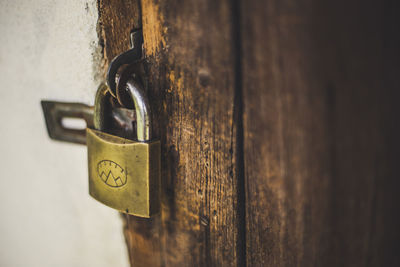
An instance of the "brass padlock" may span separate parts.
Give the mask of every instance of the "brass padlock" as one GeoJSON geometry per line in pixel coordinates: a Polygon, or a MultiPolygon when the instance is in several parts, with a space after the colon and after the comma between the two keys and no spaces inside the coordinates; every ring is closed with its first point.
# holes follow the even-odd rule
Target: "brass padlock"
{"type": "Polygon", "coordinates": [[[128,79],[126,86],[126,90],[134,103],[136,118],[137,141],[116,136],[105,132],[105,106],[108,100],[111,96],[106,86],[101,86],[96,93],[94,117],[94,129],[87,129],[88,164],[89,172],[89,192],[92,197],[104,204],[125,213],[141,217],[148,218],[159,211],[160,162],[160,141],[151,141],[151,135],[150,112],[148,103],[143,91],[133,79],[128,79]]]}

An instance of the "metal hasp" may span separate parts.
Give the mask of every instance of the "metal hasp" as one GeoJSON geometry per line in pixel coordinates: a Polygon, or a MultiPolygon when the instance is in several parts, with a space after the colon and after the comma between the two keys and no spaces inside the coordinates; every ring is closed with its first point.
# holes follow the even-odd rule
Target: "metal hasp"
{"type": "Polygon", "coordinates": [[[130,43],[131,49],[124,52],[114,58],[111,62],[108,69],[107,74],[107,82],[110,91],[113,96],[116,97],[117,83],[117,74],[120,67],[124,65],[129,65],[134,63],[142,58],[143,35],[141,29],[136,30],[130,33],[130,43]]]}
{"type": "Polygon", "coordinates": [[[86,123],[87,127],[93,127],[93,107],[84,104],[78,103],[68,103],[52,101],[41,101],[43,111],[49,136],[52,139],[62,141],[75,143],[82,144],[86,144],[86,129],[76,129],[68,128],[63,125],[63,118],[74,118],[83,119],[86,123]]]}
{"type": "Polygon", "coordinates": [[[138,123],[136,126],[136,138],[132,136],[130,139],[124,138],[107,133],[107,119],[105,111],[106,109],[107,98],[113,97],[105,88],[99,88],[96,97],[94,120],[95,129],[87,128],[87,137],[89,173],[89,192],[92,197],[104,204],[125,213],[141,217],[148,218],[159,211],[159,197],[161,154],[159,141],[150,141],[151,126],[149,114],[150,110],[148,104],[147,99],[139,86],[132,79],[128,79],[126,86],[126,91],[131,97],[134,104],[138,123]]]}
{"type": "MultiPolygon", "coordinates": [[[[86,145],[86,129],[78,129],[67,127],[63,124],[63,119],[81,119],[85,121],[87,128],[95,128],[94,115],[94,107],[79,103],[59,102],[55,101],[43,100],[41,103],[49,137],[54,140],[86,145]]],[[[132,136],[135,130],[133,123],[136,119],[135,110],[125,108],[117,106],[119,107],[113,107],[109,112],[109,127],[123,133],[127,136],[132,136]]],[[[104,83],[100,87],[106,87],[104,83]]]]}

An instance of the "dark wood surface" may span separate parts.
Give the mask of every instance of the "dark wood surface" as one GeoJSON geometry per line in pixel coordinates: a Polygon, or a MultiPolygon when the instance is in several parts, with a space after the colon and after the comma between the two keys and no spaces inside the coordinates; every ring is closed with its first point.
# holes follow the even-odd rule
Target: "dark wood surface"
{"type": "Polygon", "coordinates": [[[219,1],[210,0],[202,1],[160,1],[146,0],[142,2],[144,44],[149,85],[150,102],[154,104],[155,115],[162,144],[163,171],[162,175],[161,256],[163,266],[235,266],[238,261],[236,247],[238,242],[237,185],[238,177],[236,171],[236,127],[234,113],[234,93],[235,87],[234,56],[231,23],[231,12],[228,0],[219,1]]]}
{"type": "Polygon", "coordinates": [[[154,134],[162,140],[162,210],[160,215],[148,220],[125,216],[125,235],[132,266],[400,266],[398,249],[399,232],[398,155],[399,147],[398,106],[400,67],[398,21],[399,4],[392,0],[378,1],[257,0],[239,1],[190,0],[184,1],[130,0],[99,0],[99,34],[104,50],[104,68],[116,54],[128,49],[129,31],[140,26],[139,13],[141,8],[145,55],[144,67],[148,83],[147,90],[153,111],[154,134]]]}
{"type": "Polygon", "coordinates": [[[313,1],[251,0],[242,2],[241,38],[242,42],[244,121],[244,146],[246,197],[246,244],[247,266],[400,266],[399,254],[395,252],[396,242],[399,238],[399,217],[398,213],[399,197],[395,195],[398,185],[399,119],[399,105],[395,102],[399,95],[399,48],[399,37],[395,30],[399,25],[393,1],[313,1]]]}
{"type": "Polygon", "coordinates": [[[112,59],[121,53],[130,48],[130,32],[141,27],[140,0],[131,0],[127,1],[121,0],[98,0],[98,10],[99,16],[97,30],[101,45],[103,49],[104,64],[105,70],[112,59]]]}

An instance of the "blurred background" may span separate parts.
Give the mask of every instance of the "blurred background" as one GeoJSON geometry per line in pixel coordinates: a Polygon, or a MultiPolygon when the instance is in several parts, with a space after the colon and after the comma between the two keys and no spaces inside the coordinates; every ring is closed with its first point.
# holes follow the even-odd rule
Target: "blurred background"
{"type": "Polygon", "coordinates": [[[48,0],[30,1],[26,0],[12,1],[0,0],[0,7],[0,112],[3,116],[0,131],[0,167],[1,171],[0,204],[0,266],[98,266],[128,266],[127,252],[122,232],[122,222],[117,212],[102,205],[89,197],[87,184],[86,147],[77,145],[51,141],[48,136],[39,100],[45,99],[93,104],[93,97],[100,80],[93,79],[97,74],[97,66],[98,40],[96,30],[98,16],[97,1],[56,1],[48,0]]]}

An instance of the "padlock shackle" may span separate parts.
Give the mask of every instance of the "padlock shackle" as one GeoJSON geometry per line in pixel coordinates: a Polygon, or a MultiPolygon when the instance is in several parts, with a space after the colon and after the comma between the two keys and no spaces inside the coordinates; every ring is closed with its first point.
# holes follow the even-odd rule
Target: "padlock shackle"
{"type": "Polygon", "coordinates": [[[98,130],[104,130],[105,126],[105,124],[103,117],[104,119],[105,115],[106,97],[111,95],[106,84],[102,83],[101,83],[96,93],[95,99],[94,112],[94,118],[93,125],[94,123],[94,128],[98,130]]]}
{"type": "Polygon", "coordinates": [[[124,88],[131,98],[133,100],[135,109],[136,117],[137,141],[151,141],[151,127],[150,118],[151,114],[147,97],[144,92],[138,84],[133,78],[129,78],[126,83],[124,88]]]}
{"type": "MultiPolygon", "coordinates": [[[[134,77],[129,77],[123,87],[118,90],[124,90],[129,96],[133,102],[135,110],[136,118],[136,126],[137,140],[142,142],[151,140],[151,125],[150,121],[151,117],[151,114],[147,97],[141,87],[133,78],[134,77]]],[[[96,94],[95,104],[94,109],[94,128],[103,131],[106,127],[104,118],[106,114],[105,107],[107,105],[107,101],[108,97],[112,97],[106,85],[105,84],[101,84],[96,94]]]]}

